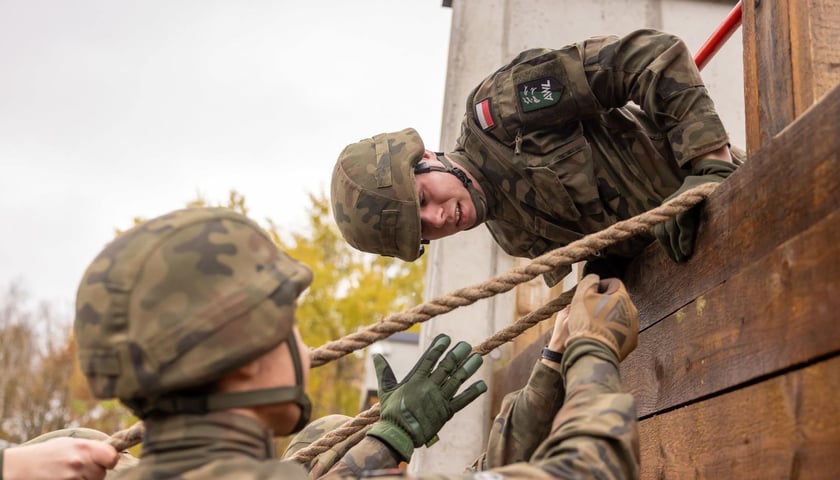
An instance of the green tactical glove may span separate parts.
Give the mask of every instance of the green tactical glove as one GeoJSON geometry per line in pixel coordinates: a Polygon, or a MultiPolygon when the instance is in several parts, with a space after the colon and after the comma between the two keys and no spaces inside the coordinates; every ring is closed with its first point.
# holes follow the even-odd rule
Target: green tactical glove
{"type": "MultiPolygon", "coordinates": [[[[699,222],[700,206],[698,205],[689,210],[654,226],[654,234],[670,258],[677,262],[683,262],[689,258],[693,252],[697,226],[699,222]]],[[[701,184],[714,182],[719,183],[729,176],[737,167],[731,163],[719,160],[705,159],[698,162],[691,170],[691,174],[685,178],[682,185],[674,193],[667,197],[663,203],[701,184]]]]}
{"type": "Polygon", "coordinates": [[[567,322],[569,334],[565,344],[567,351],[571,344],[580,339],[589,339],[597,341],[612,350],[620,362],[637,346],[639,329],[638,312],[621,281],[614,278],[602,280],[596,275],[590,273],[578,283],[572,302],[567,322]]]}
{"type": "Polygon", "coordinates": [[[437,362],[451,342],[450,337],[442,334],[436,337],[429,348],[423,353],[418,362],[402,381],[398,383],[390,366],[382,355],[374,354],[373,359],[379,385],[380,419],[366,434],[377,438],[390,446],[402,456],[405,461],[409,460],[415,447],[430,445],[437,440],[437,433],[452,416],[488,389],[483,381],[476,382],[455,397],[456,390],[484,363],[479,353],[468,356],[472,348],[467,342],[458,342],[435,369],[437,362]]]}

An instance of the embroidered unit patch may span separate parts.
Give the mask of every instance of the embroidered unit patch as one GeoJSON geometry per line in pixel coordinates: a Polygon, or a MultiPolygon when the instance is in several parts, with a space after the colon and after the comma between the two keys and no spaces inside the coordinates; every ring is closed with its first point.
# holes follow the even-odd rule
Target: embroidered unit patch
{"type": "Polygon", "coordinates": [[[489,99],[486,99],[474,105],[476,117],[482,129],[486,131],[494,127],[494,123],[491,112],[489,99]]]}
{"type": "Polygon", "coordinates": [[[543,78],[519,84],[517,87],[520,103],[523,112],[527,112],[551,106],[559,102],[563,89],[559,81],[552,77],[543,78]]]}

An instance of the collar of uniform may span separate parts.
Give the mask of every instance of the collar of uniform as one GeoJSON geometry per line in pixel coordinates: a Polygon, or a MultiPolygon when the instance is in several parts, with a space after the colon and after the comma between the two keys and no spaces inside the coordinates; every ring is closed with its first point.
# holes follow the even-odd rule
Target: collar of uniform
{"type": "Polygon", "coordinates": [[[148,418],[144,420],[146,428],[142,451],[141,462],[150,461],[157,463],[166,462],[169,457],[185,467],[194,468],[206,464],[209,458],[225,456],[244,456],[260,460],[276,457],[271,434],[255,419],[228,411],[218,411],[200,415],[174,415],[148,418]],[[194,467],[182,464],[193,462],[194,467]]]}
{"type": "Polygon", "coordinates": [[[493,218],[496,204],[496,197],[498,193],[491,182],[486,179],[481,170],[463,150],[448,152],[445,154],[450,160],[455,162],[471,174],[481,187],[484,199],[486,203],[486,216],[485,221],[493,218]]]}

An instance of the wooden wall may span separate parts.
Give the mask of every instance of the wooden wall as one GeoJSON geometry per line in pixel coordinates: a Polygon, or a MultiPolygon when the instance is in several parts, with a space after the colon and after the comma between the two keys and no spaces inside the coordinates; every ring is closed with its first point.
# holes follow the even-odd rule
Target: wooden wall
{"type": "MultiPolygon", "coordinates": [[[[749,161],[716,190],[704,207],[695,255],[686,264],[673,264],[655,244],[632,262],[625,281],[640,311],[641,331],[639,347],[621,365],[623,384],[636,398],[640,425],[643,479],[840,478],[840,85],[840,0],[752,0],[745,2],[744,29],[749,161]]],[[[518,355],[494,376],[493,397],[496,409],[504,393],[522,386],[547,336],[545,329],[518,346],[518,355]]]]}
{"type": "Polygon", "coordinates": [[[840,0],[744,0],[743,8],[744,72],[748,153],[755,152],[808,109],[837,84],[840,76],[840,0]]]}

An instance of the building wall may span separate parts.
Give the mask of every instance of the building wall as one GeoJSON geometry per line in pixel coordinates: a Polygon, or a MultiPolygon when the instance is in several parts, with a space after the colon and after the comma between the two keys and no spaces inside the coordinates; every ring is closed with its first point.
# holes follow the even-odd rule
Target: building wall
{"type": "MultiPolygon", "coordinates": [[[[453,4],[452,26],[440,149],[445,151],[455,144],[468,93],[481,79],[508,61],[521,50],[534,47],[559,47],[594,35],[627,33],[638,28],[657,28],[680,35],[695,52],[731,9],[735,2],[690,0],[592,0],[585,2],[574,0],[483,0],[479,2],[455,0],[453,4]]],[[[426,280],[426,299],[449,293],[458,288],[477,284],[513,268],[518,260],[508,256],[497,247],[484,227],[434,242],[429,249],[429,267],[426,280]]],[[[486,441],[491,413],[490,395],[485,395],[452,419],[440,433],[440,441],[430,449],[417,449],[409,467],[411,471],[460,472],[480,454],[486,441]]],[[[455,339],[478,343],[512,322],[517,314],[517,292],[511,291],[432,319],[421,327],[421,349],[438,333],[445,332],[455,339]]],[[[741,37],[739,30],[702,72],[734,144],[744,147],[743,79],[741,37]]],[[[478,376],[491,384],[492,372],[506,365],[512,354],[511,348],[502,347],[485,358],[485,364],[478,376]]],[[[545,288],[536,297],[548,295],[545,288]]],[[[531,288],[541,289],[538,283],[531,288]]]]}
{"type": "Polygon", "coordinates": [[[372,354],[382,354],[388,362],[396,378],[403,379],[415,365],[421,353],[418,346],[419,340],[419,334],[411,332],[398,332],[383,340],[377,341],[364,350],[365,356],[364,378],[362,387],[360,411],[366,410],[378,401],[378,381],[373,363],[372,354]]]}

